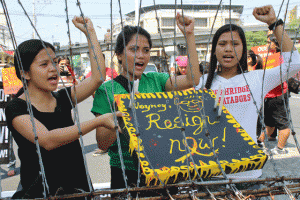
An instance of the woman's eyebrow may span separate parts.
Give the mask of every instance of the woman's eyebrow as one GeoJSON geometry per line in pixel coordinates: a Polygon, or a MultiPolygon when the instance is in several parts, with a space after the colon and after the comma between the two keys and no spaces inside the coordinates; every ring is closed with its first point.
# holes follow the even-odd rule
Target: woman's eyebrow
{"type": "MultiPolygon", "coordinates": [[[[136,45],[133,45],[129,46],[130,48],[134,47],[135,48],[140,48],[140,46],[136,45]]],[[[146,46],[144,47],[141,48],[146,48],[150,49],[150,46],[146,46]]]]}
{"type": "Polygon", "coordinates": [[[230,40],[233,42],[240,42],[240,40],[230,40]]]}
{"type": "Polygon", "coordinates": [[[49,61],[47,59],[43,59],[41,60],[37,60],[38,63],[43,63],[49,61]]]}
{"type": "Polygon", "coordinates": [[[236,39],[231,40],[233,39],[228,40],[222,39],[218,41],[221,42],[229,42],[227,41],[232,42],[240,42],[238,41],[240,40],[236,39]]]}
{"type": "MultiPolygon", "coordinates": [[[[37,61],[38,63],[51,62],[51,60],[48,56],[47,58],[45,58],[39,61],[40,60],[37,61]]],[[[52,58],[53,62],[55,62],[54,58],[52,58]]]]}

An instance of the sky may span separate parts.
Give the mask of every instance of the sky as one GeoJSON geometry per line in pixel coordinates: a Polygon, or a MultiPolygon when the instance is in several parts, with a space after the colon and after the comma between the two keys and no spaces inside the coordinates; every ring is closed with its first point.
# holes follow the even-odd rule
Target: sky
{"type": "MultiPolygon", "coordinates": [[[[20,0],[24,8],[32,20],[33,10],[35,10],[36,19],[36,28],[40,36],[43,40],[51,43],[55,42],[59,42],[63,45],[67,45],[69,42],[67,31],[66,14],[65,9],[66,7],[65,0],[20,0]]],[[[99,40],[103,40],[103,37],[111,23],[111,15],[114,21],[120,18],[120,12],[123,16],[135,9],[135,0],[118,0],[112,0],[112,13],[111,10],[111,0],[79,0],[83,14],[91,19],[94,25],[99,40]],[[121,9],[119,6],[119,1],[121,5],[121,9]]],[[[21,6],[18,0],[5,0],[6,4],[13,28],[17,43],[21,43],[21,42],[32,38],[33,33],[33,29],[29,20],[21,6]]],[[[277,0],[232,0],[231,5],[244,5],[244,10],[242,16],[243,24],[257,24],[258,22],[252,15],[253,8],[270,4],[272,4],[277,14],[283,1],[277,0]]],[[[81,13],[76,0],[67,0],[70,23],[70,31],[72,43],[79,42],[86,42],[85,36],[72,24],[71,20],[75,15],[79,16],[81,13]]],[[[146,6],[156,4],[175,4],[176,0],[142,0],[142,6],[146,6]]],[[[298,5],[298,17],[300,6],[299,0],[289,0],[289,9],[292,9],[296,5],[298,5]]],[[[182,0],[183,4],[188,3],[203,3],[207,1],[193,0],[182,0]]],[[[283,19],[287,1],[284,1],[284,5],[280,15],[283,19]]],[[[219,4],[221,0],[209,0],[209,4],[219,4]]],[[[226,5],[230,4],[230,0],[223,0],[222,3],[226,5]]],[[[177,0],[177,4],[181,4],[181,0],[177,0]]]]}

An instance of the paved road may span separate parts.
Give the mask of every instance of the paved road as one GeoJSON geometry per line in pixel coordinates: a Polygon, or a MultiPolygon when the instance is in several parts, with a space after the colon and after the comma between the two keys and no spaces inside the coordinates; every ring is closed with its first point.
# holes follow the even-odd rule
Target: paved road
{"type": "MultiPolygon", "coordinates": [[[[88,167],[89,172],[93,183],[96,187],[99,187],[99,183],[107,183],[110,181],[109,158],[107,154],[101,155],[94,158],[93,153],[97,148],[95,137],[95,131],[92,132],[83,137],[84,144],[85,148],[88,167]]],[[[274,159],[277,171],[279,171],[279,176],[300,176],[300,156],[295,147],[295,143],[293,137],[290,137],[288,141],[287,147],[289,151],[288,155],[280,156],[275,156],[274,159]]],[[[0,171],[1,175],[1,183],[2,191],[14,191],[17,189],[19,181],[19,169],[20,163],[17,159],[17,175],[12,177],[6,177],[7,169],[6,165],[1,165],[0,171]]],[[[300,117],[299,119],[300,111],[300,95],[294,95],[294,93],[290,99],[290,104],[293,123],[294,128],[297,134],[296,137],[300,143],[300,117]]],[[[93,115],[90,111],[92,104],[93,99],[90,97],[79,105],[80,120],[83,121],[93,118],[93,115]]],[[[265,166],[263,170],[263,177],[269,177],[276,176],[276,170],[274,170],[273,165],[269,160],[265,166]]],[[[276,142],[270,142],[267,144],[271,147],[276,146],[276,142]]],[[[15,144],[14,146],[15,153],[17,152],[15,144]]],[[[284,197],[281,197],[277,199],[284,199],[284,197]]]]}

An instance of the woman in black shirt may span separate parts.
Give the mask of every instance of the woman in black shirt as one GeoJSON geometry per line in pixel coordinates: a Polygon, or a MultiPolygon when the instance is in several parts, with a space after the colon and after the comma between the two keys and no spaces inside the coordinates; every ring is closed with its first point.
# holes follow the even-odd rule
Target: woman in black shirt
{"type": "MultiPolygon", "coordinates": [[[[21,169],[20,174],[22,190],[16,193],[12,198],[37,198],[44,197],[44,191],[46,191],[46,196],[86,192],[90,191],[86,174],[82,153],[78,139],[80,134],[84,135],[96,128],[102,126],[111,129],[115,127],[112,113],[106,114],[80,124],[81,132],[79,133],[78,126],[74,124],[71,115],[71,109],[75,107],[75,102],[79,103],[91,96],[96,89],[102,84],[101,73],[105,78],[105,64],[98,40],[92,22],[88,18],[74,17],[73,22],[75,26],[79,29],[87,36],[89,32],[90,40],[88,39],[90,52],[92,52],[91,45],[93,43],[100,68],[99,72],[97,68],[97,63],[93,56],[91,56],[91,64],[92,76],[72,88],[71,87],[54,92],[57,88],[59,78],[58,73],[57,65],[52,63],[55,58],[55,49],[51,44],[34,39],[23,42],[17,47],[14,59],[16,67],[16,73],[19,79],[24,78],[28,89],[28,97],[21,89],[17,94],[15,99],[9,103],[5,111],[8,125],[18,146],[18,153],[21,163],[21,169]],[[45,185],[42,179],[40,166],[35,143],[36,143],[35,135],[33,130],[35,130],[41,150],[41,154],[47,183],[50,188],[45,190],[45,185]],[[32,108],[33,120],[30,115],[27,106],[30,102],[32,108]],[[23,71],[19,71],[21,63],[23,67],[23,71]],[[85,22],[87,26],[87,31],[84,26],[85,22]]],[[[118,111],[117,116],[122,116],[118,111]]]]}

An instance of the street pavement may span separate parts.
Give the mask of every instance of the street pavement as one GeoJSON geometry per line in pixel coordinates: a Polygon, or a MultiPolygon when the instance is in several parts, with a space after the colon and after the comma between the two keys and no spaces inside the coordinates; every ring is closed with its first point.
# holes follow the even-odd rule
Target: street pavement
{"type": "MultiPolygon", "coordinates": [[[[93,131],[83,137],[83,141],[85,148],[85,154],[87,162],[89,172],[93,184],[96,189],[105,187],[109,187],[110,175],[109,160],[109,156],[106,154],[95,156],[93,156],[94,151],[98,149],[96,143],[95,135],[95,131],[93,131]]],[[[263,174],[262,178],[269,177],[279,176],[279,177],[283,176],[300,177],[300,156],[296,148],[294,139],[291,135],[286,146],[289,151],[287,155],[274,156],[273,163],[269,159],[263,169],[263,174]]],[[[20,162],[18,158],[16,163],[17,169],[17,174],[11,178],[6,175],[8,170],[7,165],[0,165],[1,183],[2,193],[2,197],[12,194],[18,187],[19,182],[20,178],[19,174],[20,172],[20,162]]],[[[299,117],[300,113],[300,95],[291,94],[293,95],[290,99],[290,106],[293,124],[297,139],[300,143],[300,121],[299,117]]],[[[91,97],[78,105],[80,117],[80,121],[82,122],[93,118],[94,116],[90,111],[92,106],[93,98],[91,97]]],[[[273,142],[268,142],[267,146],[271,148],[275,147],[277,141],[273,142]]],[[[14,151],[17,157],[17,147],[14,142],[14,151]]],[[[286,195],[274,198],[277,199],[286,199],[286,195]]]]}

